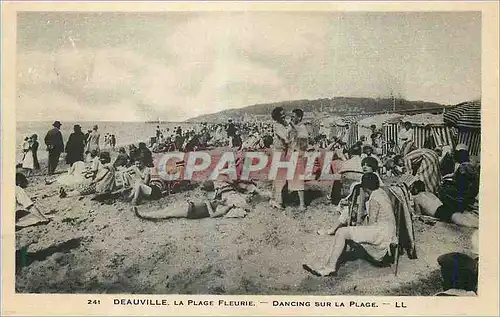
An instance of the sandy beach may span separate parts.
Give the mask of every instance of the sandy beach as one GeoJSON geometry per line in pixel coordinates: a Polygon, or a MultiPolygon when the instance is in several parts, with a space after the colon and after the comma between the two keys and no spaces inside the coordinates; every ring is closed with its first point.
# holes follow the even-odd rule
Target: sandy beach
{"type": "MultiPolygon", "coordinates": [[[[20,230],[16,234],[16,250],[27,247],[27,258],[17,260],[16,291],[22,293],[130,293],[153,294],[230,294],[391,295],[432,295],[441,290],[439,267],[436,260],[439,255],[453,251],[466,252],[473,230],[439,222],[429,225],[415,220],[418,259],[410,260],[404,253],[400,258],[398,276],[394,276],[394,267],[378,268],[361,259],[346,262],[340,269],[337,277],[320,278],[313,276],[302,269],[302,264],[312,257],[323,257],[332,238],[317,235],[315,231],[333,223],[337,216],[327,201],[326,195],[328,188],[315,186],[309,189],[309,206],[304,214],[292,205],[284,211],[272,210],[264,199],[253,202],[253,210],[243,219],[218,218],[197,220],[177,219],[152,222],[140,219],[132,212],[130,204],[119,201],[111,201],[105,204],[90,200],[91,196],[60,199],[57,194],[58,184],[45,185],[45,176],[33,176],[27,190],[42,210],[54,217],[50,224],[20,230]]],[[[158,201],[142,203],[139,208],[146,210],[156,210],[162,208],[181,208],[187,200],[199,201],[211,195],[198,187],[190,191],[168,195],[158,201]]],[[[270,184],[260,183],[260,187],[270,189],[270,184]]],[[[59,170],[67,166],[62,163],[59,170]]],[[[41,161],[43,172],[45,163],[41,161]]]]}

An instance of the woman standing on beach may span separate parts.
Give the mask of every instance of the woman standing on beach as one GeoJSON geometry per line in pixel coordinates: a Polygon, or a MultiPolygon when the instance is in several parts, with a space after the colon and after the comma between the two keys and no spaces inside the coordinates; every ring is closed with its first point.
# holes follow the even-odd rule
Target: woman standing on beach
{"type": "Polygon", "coordinates": [[[99,143],[100,134],[98,131],[98,126],[96,125],[94,125],[93,130],[89,135],[87,141],[87,147],[86,151],[89,152],[93,151],[93,150],[97,151],[98,155],[99,155],[100,150],[99,143]]]}
{"type": "Polygon", "coordinates": [[[115,134],[112,134],[110,140],[110,145],[113,151],[115,151],[116,143],[116,138],[115,134]]]}
{"type": "Polygon", "coordinates": [[[21,145],[22,154],[21,163],[21,165],[25,158],[25,157],[29,150],[30,145],[29,144],[29,139],[31,139],[27,136],[26,136],[23,141],[21,145]]]}
{"type": "Polygon", "coordinates": [[[81,129],[80,125],[76,124],[74,127],[74,132],[70,134],[65,150],[66,154],[66,163],[72,166],[75,162],[80,161],[84,161],[85,136],[81,129]]]}
{"type": "Polygon", "coordinates": [[[34,167],[34,163],[32,147],[33,143],[32,142],[32,138],[29,138],[27,147],[28,149],[25,153],[25,155],[22,163],[22,167],[26,172],[26,176],[30,176],[32,174],[34,167]]]}
{"type": "Polygon", "coordinates": [[[37,140],[38,137],[37,134],[33,134],[31,137],[32,142],[30,150],[33,157],[33,162],[34,170],[39,170],[40,168],[40,164],[39,164],[37,152],[39,147],[39,143],[37,140]]]}
{"type": "MultiPolygon", "coordinates": [[[[284,119],[286,118],[284,110],[282,107],[276,107],[272,112],[272,119],[275,121],[274,126],[274,134],[273,145],[274,151],[281,152],[287,154],[289,150],[291,139],[291,135],[292,129],[289,123],[284,119]]],[[[283,200],[282,191],[287,183],[286,179],[279,179],[278,174],[276,178],[273,182],[273,194],[272,198],[270,202],[271,207],[279,209],[283,209],[283,200]]]]}

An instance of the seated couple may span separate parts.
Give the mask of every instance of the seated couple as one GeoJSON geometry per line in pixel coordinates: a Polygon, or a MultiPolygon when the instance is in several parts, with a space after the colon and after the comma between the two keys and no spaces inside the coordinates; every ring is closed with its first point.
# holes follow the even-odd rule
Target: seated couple
{"type": "Polygon", "coordinates": [[[345,249],[347,243],[353,242],[362,246],[368,254],[376,261],[383,261],[385,257],[391,253],[390,247],[392,243],[397,243],[396,234],[396,224],[391,201],[388,195],[380,186],[380,180],[377,174],[372,172],[364,173],[361,179],[361,188],[368,199],[366,203],[366,213],[357,226],[350,226],[346,227],[350,221],[349,209],[345,208],[344,210],[331,229],[317,232],[321,234],[334,235],[331,253],[326,263],[303,264],[303,268],[313,274],[319,276],[328,276],[335,275],[337,271],[340,258],[345,249]]]}
{"type": "Polygon", "coordinates": [[[109,152],[101,152],[98,160],[94,160],[92,164],[90,181],[78,185],[76,189],[67,192],[64,187],[60,187],[59,194],[60,198],[81,196],[95,194],[111,192],[114,188],[115,172],[113,164],[111,164],[111,160],[109,152]]]}
{"type": "Polygon", "coordinates": [[[234,181],[230,182],[217,182],[213,199],[208,200],[198,203],[194,203],[190,201],[178,204],[177,202],[161,210],[149,212],[140,212],[137,207],[133,207],[133,210],[139,218],[154,220],[176,218],[198,219],[207,218],[225,217],[230,218],[241,218],[245,217],[250,208],[248,201],[255,195],[259,194],[256,187],[253,183],[248,183],[234,181]]]}

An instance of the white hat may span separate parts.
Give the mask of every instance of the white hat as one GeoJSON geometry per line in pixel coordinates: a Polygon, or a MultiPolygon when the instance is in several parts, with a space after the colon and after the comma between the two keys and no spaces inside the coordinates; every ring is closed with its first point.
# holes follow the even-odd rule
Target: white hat
{"type": "Polygon", "coordinates": [[[468,151],[468,146],[464,144],[458,144],[456,147],[456,151],[463,150],[468,151]]]}

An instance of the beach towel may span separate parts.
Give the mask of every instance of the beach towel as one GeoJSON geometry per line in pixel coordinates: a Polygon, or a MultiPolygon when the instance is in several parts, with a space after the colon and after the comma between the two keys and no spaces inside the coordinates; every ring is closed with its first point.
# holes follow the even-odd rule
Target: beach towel
{"type": "Polygon", "coordinates": [[[395,215],[397,230],[397,235],[399,247],[404,249],[410,259],[416,259],[417,257],[414,228],[413,220],[414,221],[413,211],[411,206],[409,189],[403,184],[395,184],[397,185],[392,185],[386,188],[386,192],[387,192],[391,201],[395,215]]]}

